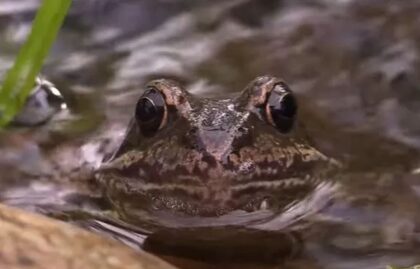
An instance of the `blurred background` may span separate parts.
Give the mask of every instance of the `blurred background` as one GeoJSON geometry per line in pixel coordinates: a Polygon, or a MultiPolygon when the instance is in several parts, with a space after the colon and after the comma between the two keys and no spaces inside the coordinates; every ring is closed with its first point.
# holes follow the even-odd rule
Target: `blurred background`
{"type": "MultiPolygon", "coordinates": [[[[96,164],[100,162],[103,145],[96,141],[100,138],[108,139],[105,147],[112,147],[122,136],[145,83],[151,79],[165,77],[177,80],[190,91],[201,96],[218,96],[240,91],[256,76],[268,74],[283,78],[299,98],[299,119],[306,127],[309,135],[328,155],[347,160],[356,167],[379,169],[395,166],[403,167],[419,196],[420,145],[420,0],[236,0],[224,1],[206,0],[74,0],[69,14],[41,74],[56,85],[64,97],[68,109],[58,112],[47,122],[34,128],[10,128],[2,131],[0,139],[3,154],[0,158],[0,169],[13,167],[26,173],[41,174],[52,167],[47,161],[52,153],[68,172],[80,165],[80,159],[96,164]],[[78,155],[70,154],[67,149],[78,149],[78,155]]],[[[0,0],[0,77],[11,66],[20,46],[25,41],[40,0],[0,0]]],[[[21,180],[22,174],[6,175],[10,181],[21,180]]],[[[25,201],[32,197],[24,191],[25,201]]],[[[19,204],[21,200],[15,199],[11,203],[19,204]]]]}

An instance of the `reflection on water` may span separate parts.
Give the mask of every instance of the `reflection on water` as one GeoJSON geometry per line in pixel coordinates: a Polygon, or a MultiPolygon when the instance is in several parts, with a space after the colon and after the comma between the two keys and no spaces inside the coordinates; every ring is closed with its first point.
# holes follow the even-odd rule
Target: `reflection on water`
{"type": "MultiPolygon", "coordinates": [[[[61,89],[70,111],[35,129],[14,128],[0,133],[2,184],[1,198],[3,202],[75,222],[90,229],[116,237],[134,247],[152,247],[159,243],[163,257],[185,268],[214,268],[208,263],[175,256],[172,241],[184,243],[177,253],[181,257],[199,244],[203,249],[198,254],[220,251],[220,255],[210,256],[213,262],[222,256],[231,268],[247,267],[228,253],[230,249],[243,248],[251,253],[237,252],[255,262],[259,260],[273,262],[272,256],[295,257],[283,265],[287,268],[383,268],[388,264],[404,266],[420,263],[418,215],[420,131],[418,121],[420,111],[419,68],[420,37],[418,32],[420,5],[419,1],[334,1],[322,0],[300,1],[203,1],[191,3],[187,1],[74,1],[73,8],[43,73],[61,89]],[[182,218],[161,212],[138,212],[137,226],[121,222],[102,198],[91,176],[92,168],[119,143],[143,84],[151,78],[167,77],[176,79],[193,92],[202,96],[214,96],[241,90],[251,79],[262,74],[270,74],[284,78],[299,97],[301,121],[305,124],[309,136],[326,153],[343,161],[347,166],[347,170],[336,178],[343,183],[347,197],[332,198],[337,186],[323,186],[310,198],[281,214],[265,211],[250,213],[237,212],[218,218],[182,218]],[[301,247],[301,242],[305,242],[304,251],[297,257],[295,251],[301,247]],[[148,244],[145,235],[158,231],[148,244]]],[[[0,5],[0,73],[5,71],[28,31],[36,0],[3,1],[0,5]]],[[[264,262],[249,268],[270,268],[275,266],[264,262]]]]}

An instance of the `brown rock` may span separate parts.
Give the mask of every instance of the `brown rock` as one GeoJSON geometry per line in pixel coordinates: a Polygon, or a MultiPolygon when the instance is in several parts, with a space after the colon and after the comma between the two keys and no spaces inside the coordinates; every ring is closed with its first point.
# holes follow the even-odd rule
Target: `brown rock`
{"type": "Polygon", "coordinates": [[[17,209],[0,205],[0,268],[15,269],[117,269],[176,269],[150,254],[133,250],[118,242],[88,232],[68,224],[17,209]]]}

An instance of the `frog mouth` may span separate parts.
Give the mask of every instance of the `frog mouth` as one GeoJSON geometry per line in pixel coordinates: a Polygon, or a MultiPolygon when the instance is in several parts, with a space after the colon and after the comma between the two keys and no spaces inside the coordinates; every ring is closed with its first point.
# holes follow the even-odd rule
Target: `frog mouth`
{"type": "Polygon", "coordinates": [[[102,184],[110,188],[105,192],[114,196],[110,200],[118,200],[121,207],[138,208],[142,208],[148,210],[165,210],[173,211],[190,215],[211,216],[219,216],[237,210],[252,212],[260,210],[270,210],[277,211],[282,210],[294,202],[304,197],[312,191],[317,182],[314,178],[309,177],[301,178],[297,177],[274,180],[269,180],[247,181],[242,183],[236,182],[230,185],[224,184],[204,184],[196,178],[192,178],[191,181],[182,181],[180,177],[178,182],[173,179],[170,183],[166,182],[147,182],[136,177],[135,178],[121,175],[118,170],[113,173],[108,173],[100,178],[106,180],[108,184],[102,184]]]}

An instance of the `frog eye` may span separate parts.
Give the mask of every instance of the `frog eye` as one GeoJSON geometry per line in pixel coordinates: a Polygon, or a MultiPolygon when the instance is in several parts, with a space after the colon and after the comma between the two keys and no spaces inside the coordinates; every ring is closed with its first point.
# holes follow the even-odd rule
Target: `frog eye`
{"type": "Polygon", "coordinates": [[[265,111],[268,122],[274,126],[280,131],[284,133],[288,132],[292,129],[297,111],[297,103],[295,98],[286,85],[279,84],[270,92],[265,105],[265,111]]]}
{"type": "Polygon", "coordinates": [[[138,124],[143,135],[148,136],[152,135],[164,125],[167,111],[166,106],[165,100],[163,94],[159,91],[153,88],[149,88],[140,98],[137,103],[135,113],[136,120],[138,124]]]}

